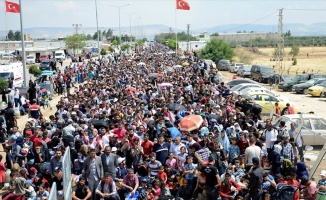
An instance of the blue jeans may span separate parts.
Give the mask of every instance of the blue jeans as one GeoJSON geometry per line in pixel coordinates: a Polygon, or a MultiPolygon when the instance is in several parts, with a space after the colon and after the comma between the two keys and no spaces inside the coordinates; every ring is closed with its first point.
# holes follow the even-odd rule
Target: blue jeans
{"type": "Polygon", "coordinates": [[[14,98],[15,107],[18,107],[18,103],[20,107],[22,104],[21,99],[19,98],[14,98]]]}

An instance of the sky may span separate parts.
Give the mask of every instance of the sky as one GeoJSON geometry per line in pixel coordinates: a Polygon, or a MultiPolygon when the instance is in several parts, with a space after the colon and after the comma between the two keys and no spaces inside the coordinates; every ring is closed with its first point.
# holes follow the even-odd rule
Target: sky
{"type": "MultiPolygon", "coordinates": [[[[141,25],[162,24],[174,28],[185,28],[186,24],[190,24],[191,29],[200,29],[212,27],[219,25],[232,24],[245,24],[249,23],[260,24],[277,25],[278,21],[278,9],[284,8],[284,17],[283,23],[297,23],[310,24],[326,21],[326,0],[295,0],[297,1],[286,0],[187,0],[191,7],[191,11],[175,10],[176,4],[175,0],[121,0],[117,1],[109,0],[97,0],[98,16],[98,23],[99,27],[119,27],[119,15],[118,8],[110,5],[120,6],[130,4],[121,8],[121,27],[128,27],[131,21],[132,26],[141,25]]],[[[82,27],[96,27],[96,23],[95,0],[22,0],[23,28],[42,27],[71,27],[73,31],[72,24],[82,24],[82,27]]],[[[4,0],[0,4],[0,31],[12,30],[19,30],[20,26],[19,19],[19,14],[9,13],[5,13],[5,9],[4,0]]],[[[7,0],[14,2],[18,3],[18,0],[7,0]]]]}

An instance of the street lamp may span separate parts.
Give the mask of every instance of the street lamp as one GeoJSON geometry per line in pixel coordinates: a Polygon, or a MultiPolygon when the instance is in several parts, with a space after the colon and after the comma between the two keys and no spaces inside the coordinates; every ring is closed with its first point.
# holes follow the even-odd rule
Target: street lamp
{"type": "Polygon", "coordinates": [[[100,53],[99,38],[99,32],[98,21],[98,17],[97,4],[97,0],[95,0],[96,14],[96,20],[97,32],[97,36],[98,50],[98,55],[100,58],[100,53]]]}
{"type": "Polygon", "coordinates": [[[131,16],[135,14],[137,14],[137,12],[132,13],[128,13],[122,12],[129,15],[130,25],[130,41],[129,41],[131,44],[132,40],[132,34],[131,25],[132,21],[131,18],[132,20],[131,16]]]}
{"type": "Polygon", "coordinates": [[[119,6],[108,4],[106,5],[110,6],[117,7],[119,11],[119,34],[120,46],[119,44],[120,51],[121,53],[121,41],[122,43],[121,36],[121,24],[120,15],[120,11],[121,7],[124,7],[132,4],[129,3],[127,4],[126,4],[119,6]]]}

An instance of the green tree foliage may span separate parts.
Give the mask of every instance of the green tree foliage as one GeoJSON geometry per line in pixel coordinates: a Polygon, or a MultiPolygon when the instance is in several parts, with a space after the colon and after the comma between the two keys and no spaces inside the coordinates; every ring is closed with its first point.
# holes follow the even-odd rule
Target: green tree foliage
{"type": "Polygon", "coordinates": [[[289,55],[291,55],[293,59],[298,55],[300,50],[299,47],[300,46],[294,45],[291,47],[291,52],[290,50],[289,55]]]}
{"type": "MultiPolygon", "coordinates": [[[[176,38],[176,37],[175,33],[162,33],[160,34],[155,36],[154,40],[157,42],[164,44],[166,42],[164,41],[171,40],[175,40],[176,38]]],[[[177,37],[178,41],[187,41],[189,39],[191,41],[196,41],[196,38],[190,35],[189,36],[184,32],[179,32],[178,34],[177,32],[177,37]]]]}
{"type": "Polygon", "coordinates": [[[232,60],[235,54],[233,50],[228,43],[223,40],[219,39],[214,39],[209,42],[206,45],[200,52],[200,58],[205,59],[210,59],[214,61],[216,63],[218,63],[219,60],[224,59],[232,60]]]}
{"type": "Polygon", "coordinates": [[[291,35],[291,33],[289,29],[284,35],[286,37],[292,36],[291,35]]]}
{"type": "Polygon", "coordinates": [[[0,78],[0,91],[2,91],[8,89],[9,85],[9,84],[8,80],[3,79],[5,78],[0,78]]]}
{"type": "Polygon", "coordinates": [[[176,40],[172,39],[169,39],[167,45],[168,43],[168,46],[170,49],[175,50],[176,48],[176,44],[177,46],[176,40]]]}
{"type": "Polygon", "coordinates": [[[117,36],[113,36],[112,38],[112,42],[110,42],[114,45],[119,45],[120,43],[120,38],[117,36]]]}
{"type": "Polygon", "coordinates": [[[11,30],[10,29],[7,35],[7,40],[9,41],[13,41],[14,39],[14,32],[11,30]]]}
{"type": "Polygon", "coordinates": [[[14,40],[16,41],[20,41],[21,39],[21,32],[20,31],[16,31],[14,34],[14,40]]]}
{"type": "Polygon", "coordinates": [[[37,65],[31,65],[29,68],[29,73],[33,75],[35,76],[33,77],[37,77],[41,75],[42,73],[42,72],[37,65]]]}
{"type": "MultiPolygon", "coordinates": [[[[100,33],[100,29],[98,32],[96,31],[93,36],[93,40],[97,40],[98,37],[100,33]]],[[[101,41],[101,38],[98,39],[101,41]]]]}
{"type": "Polygon", "coordinates": [[[92,40],[94,38],[90,35],[92,34],[87,34],[86,39],[87,40],[92,40]]]}
{"type": "Polygon", "coordinates": [[[121,48],[122,51],[125,51],[130,48],[130,45],[128,44],[124,44],[126,45],[122,45],[121,48]]]}
{"type": "Polygon", "coordinates": [[[113,36],[113,29],[108,29],[106,33],[106,37],[112,38],[113,36]]]}
{"type": "Polygon", "coordinates": [[[219,35],[216,31],[216,33],[211,34],[211,36],[219,36],[219,35]]]}
{"type": "Polygon", "coordinates": [[[277,48],[275,48],[273,52],[273,56],[276,60],[279,56],[281,59],[282,61],[285,55],[285,52],[280,49],[280,50],[277,48]]]}
{"type": "Polygon", "coordinates": [[[113,47],[109,47],[109,51],[113,53],[115,52],[114,48],[113,47]]]}
{"type": "Polygon", "coordinates": [[[106,50],[102,48],[100,54],[102,55],[106,55],[107,54],[106,50]]]}
{"type": "Polygon", "coordinates": [[[78,49],[82,49],[87,44],[85,44],[83,35],[79,34],[74,34],[74,35],[66,37],[65,41],[66,47],[70,48],[68,49],[73,49],[74,51],[78,49]]]}

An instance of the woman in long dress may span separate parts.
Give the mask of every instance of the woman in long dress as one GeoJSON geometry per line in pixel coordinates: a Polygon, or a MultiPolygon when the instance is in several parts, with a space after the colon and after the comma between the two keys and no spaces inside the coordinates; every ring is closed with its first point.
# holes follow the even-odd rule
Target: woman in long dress
{"type": "Polygon", "coordinates": [[[2,158],[3,158],[1,154],[0,156],[0,188],[3,188],[4,186],[5,181],[6,183],[6,169],[4,163],[2,162],[2,158]]]}

